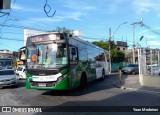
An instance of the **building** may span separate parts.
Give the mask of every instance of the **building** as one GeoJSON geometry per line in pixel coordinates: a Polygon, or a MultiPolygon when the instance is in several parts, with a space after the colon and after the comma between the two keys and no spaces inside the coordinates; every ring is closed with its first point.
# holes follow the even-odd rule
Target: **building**
{"type": "Polygon", "coordinates": [[[116,49],[122,51],[126,51],[128,48],[127,42],[119,41],[117,41],[116,44],[116,49]]]}
{"type": "Polygon", "coordinates": [[[0,50],[0,58],[12,58],[13,56],[13,52],[6,49],[2,50],[0,50]]]}

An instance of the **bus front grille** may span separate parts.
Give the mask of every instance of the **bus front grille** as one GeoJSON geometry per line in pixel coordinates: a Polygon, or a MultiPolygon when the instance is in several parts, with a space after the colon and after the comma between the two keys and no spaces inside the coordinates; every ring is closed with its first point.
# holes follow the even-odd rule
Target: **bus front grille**
{"type": "Polygon", "coordinates": [[[31,82],[31,86],[38,87],[54,87],[56,83],[57,82],[31,82]],[[41,85],[42,84],[44,85],[41,85]]]}

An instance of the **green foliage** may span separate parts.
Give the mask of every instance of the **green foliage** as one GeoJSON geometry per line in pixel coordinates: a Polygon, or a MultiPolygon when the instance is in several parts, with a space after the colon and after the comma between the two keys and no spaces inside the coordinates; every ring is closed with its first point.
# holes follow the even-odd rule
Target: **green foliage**
{"type": "Polygon", "coordinates": [[[124,61],[125,59],[125,53],[121,51],[117,50],[111,50],[111,59],[113,63],[120,62],[124,61]]]}
{"type": "Polygon", "coordinates": [[[96,41],[91,43],[93,43],[93,44],[106,50],[108,50],[108,46],[109,46],[107,42],[101,41],[96,41]]]}
{"type": "Polygon", "coordinates": [[[54,32],[58,32],[63,33],[63,32],[68,33],[72,31],[72,30],[69,29],[65,27],[58,27],[60,26],[56,27],[56,29],[52,31],[54,32]]]}
{"type": "MultiPolygon", "coordinates": [[[[109,50],[109,43],[108,42],[100,41],[91,42],[93,43],[93,44],[106,50],[109,50]]],[[[111,49],[115,49],[116,46],[112,40],[111,43],[111,49]]]]}

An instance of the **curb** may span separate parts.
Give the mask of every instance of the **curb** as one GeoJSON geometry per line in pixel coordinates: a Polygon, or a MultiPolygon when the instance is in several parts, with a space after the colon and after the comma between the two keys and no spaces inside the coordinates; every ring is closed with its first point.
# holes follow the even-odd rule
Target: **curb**
{"type": "Polygon", "coordinates": [[[126,90],[127,89],[128,90],[132,90],[137,91],[139,89],[135,88],[131,88],[122,86],[120,86],[116,84],[111,84],[114,86],[121,89],[126,90]]]}
{"type": "Polygon", "coordinates": [[[126,87],[117,85],[118,84],[111,84],[114,86],[123,90],[129,90],[133,91],[142,92],[153,94],[160,94],[160,92],[147,90],[135,88],[126,87]]]}

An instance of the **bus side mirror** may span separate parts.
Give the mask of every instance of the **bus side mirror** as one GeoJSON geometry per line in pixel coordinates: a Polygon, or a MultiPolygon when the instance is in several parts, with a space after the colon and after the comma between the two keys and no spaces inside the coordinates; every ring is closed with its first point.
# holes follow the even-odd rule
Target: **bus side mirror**
{"type": "Polygon", "coordinates": [[[18,56],[21,61],[25,61],[26,59],[26,52],[25,48],[21,49],[19,51],[19,56],[18,56]]]}
{"type": "Polygon", "coordinates": [[[71,48],[71,53],[72,55],[76,55],[76,48],[71,48]]]}

